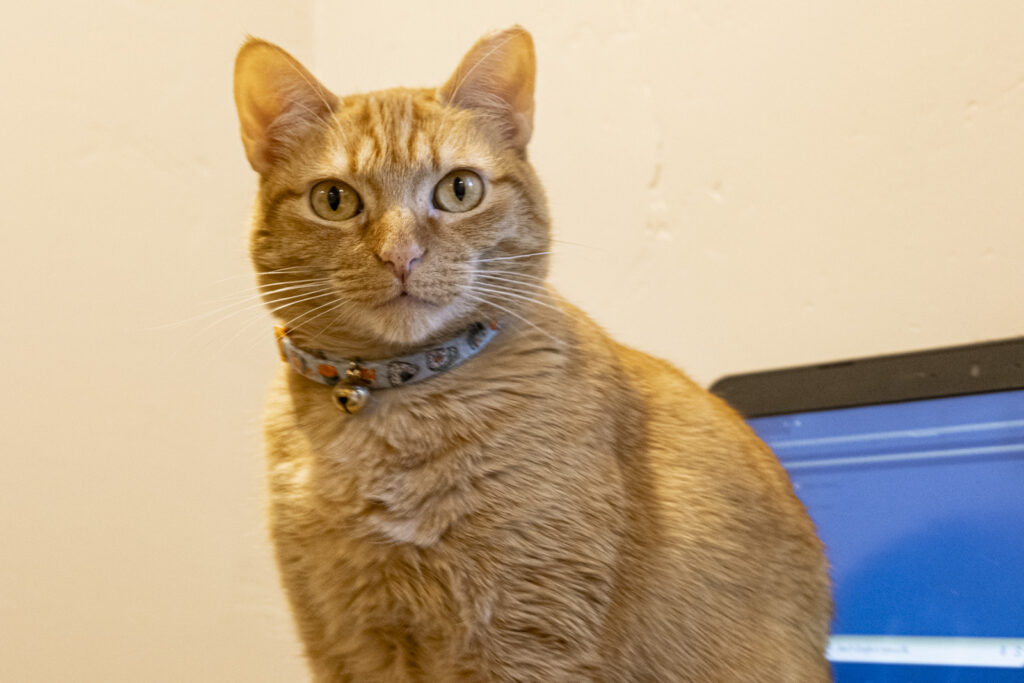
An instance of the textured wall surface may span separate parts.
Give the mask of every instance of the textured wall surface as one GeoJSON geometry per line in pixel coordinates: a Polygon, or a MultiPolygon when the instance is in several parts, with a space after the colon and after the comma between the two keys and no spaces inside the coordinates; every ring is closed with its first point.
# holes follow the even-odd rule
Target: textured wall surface
{"type": "Polygon", "coordinates": [[[255,177],[244,161],[230,91],[233,54],[247,31],[281,43],[338,91],[441,83],[478,34],[519,22],[535,35],[539,60],[537,122],[531,153],[550,194],[559,239],[553,277],[559,288],[622,339],[674,361],[705,383],[726,372],[1024,334],[1024,208],[1020,188],[1024,170],[1024,5],[1016,1],[867,3],[616,2],[572,3],[355,3],[335,1],[182,3],[99,0],[92,3],[25,3],[6,12],[2,53],[0,287],[6,330],[0,337],[0,483],[0,679],[15,681],[296,681],[305,677],[264,538],[258,417],[263,389],[276,362],[263,313],[229,296],[250,286],[243,234],[255,177]]]}

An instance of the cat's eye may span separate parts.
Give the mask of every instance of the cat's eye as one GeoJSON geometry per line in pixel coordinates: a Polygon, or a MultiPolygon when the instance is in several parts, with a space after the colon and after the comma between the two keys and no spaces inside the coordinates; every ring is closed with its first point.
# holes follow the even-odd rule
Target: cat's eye
{"type": "Polygon", "coordinates": [[[435,207],[444,211],[455,213],[468,211],[479,205],[483,197],[483,181],[476,173],[466,170],[458,170],[449,173],[439,182],[434,191],[434,203],[435,207]]]}
{"type": "Polygon", "coordinates": [[[329,221],[340,221],[349,219],[359,214],[363,208],[361,198],[353,188],[344,182],[335,180],[326,180],[318,183],[312,189],[310,196],[310,203],[313,210],[319,217],[329,221]]]}

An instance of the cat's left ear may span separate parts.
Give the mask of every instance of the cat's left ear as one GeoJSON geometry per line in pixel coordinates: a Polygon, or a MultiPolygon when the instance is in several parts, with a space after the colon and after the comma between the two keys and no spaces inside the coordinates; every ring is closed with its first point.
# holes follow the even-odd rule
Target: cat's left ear
{"type": "Polygon", "coordinates": [[[327,121],[338,103],[337,97],[320,84],[305,67],[280,47],[262,40],[250,38],[240,50],[236,59],[234,78],[234,95],[240,122],[242,140],[250,165],[261,174],[266,174],[275,162],[286,156],[293,143],[310,129],[327,121]]]}
{"type": "Polygon", "coordinates": [[[532,38],[526,30],[519,26],[484,36],[467,53],[450,79],[437,91],[443,103],[466,109],[481,111],[497,122],[505,141],[520,150],[525,149],[532,133],[534,104],[535,60],[532,38]]]}

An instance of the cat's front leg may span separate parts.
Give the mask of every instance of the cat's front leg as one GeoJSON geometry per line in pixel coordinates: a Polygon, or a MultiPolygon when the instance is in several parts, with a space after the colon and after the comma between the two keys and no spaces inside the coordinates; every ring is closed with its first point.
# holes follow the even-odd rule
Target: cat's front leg
{"type": "Polygon", "coordinates": [[[581,570],[576,562],[562,564],[518,567],[500,578],[489,606],[481,611],[489,615],[485,623],[479,625],[475,640],[480,646],[475,668],[480,674],[470,680],[521,682],[604,682],[604,663],[598,646],[610,590],[603,571],[581,570]]]}
{"type": "Polygon", "coordinates": [[[377,626],[360,625],[358,617],[345,618],[339,614],[322,642],[306,643],[306,655],[314,683],[427,683],[433,679],[423,677],[420,662],[420,647],[407,627],[395,625],[377,626]]]}
{"type": "Polygon", "coordinates": [[[395,649],[388,642],[370,638],[365,640],[362,648],[357,652],[313,658],[309,659],[314,683],[420,683],[421,679],[411,674],[411,670],[401,649],[395,649]]]}
{"type": "Polygon", "coordinates": [[[478,663],[476,675],[469,676],[466,680],[508,683],[601,683],[607,680],[603,674],[603,663],[590,642],[570,642],[562,636],[555,636],[530,628],[524,629],[515,628],[497,634],[490,644],[489,651],[478,663]]]}
{"type": "Polygon", "coordinates": [[[329,658],[323,659],[316,659],[308,658],[308,663],[312,676],[311,680],[315,683],[356,683],[356,679],[350,674],[345,671],[343,663],[334,660],[329,658]]]}
{"type": "MultiPolygon", "coordinates": [[[[421,680],[411,673],[417,668],[414,659],[416,649],[405,627],[367,626],[362,623],[364,614],[340,609],[340,605],[352,600],[310,583],[310,576],[316,575],[316,568],[296,557],[292,558],[279,550],[278,557],[283,581],[314,683],[417,683],[421,680]]],[[[332,573],[340,576],[347,576],[343,567],[332,573]]],[[[333,585],[356,584],[350,580],[343,580],[333,585]]]]}
{"type": "Polygon", "coordinates": [[[292,614],[308,665],[315,683],[356,683],[359,679],[355,678],[346,664],[346,656],[333,653],[326,620],[319,616],[314,606],[315,602],[310,594],[308,584],[302,579],[303,571],[296,571],[295,565],[300,563],[287,563],[279,551],[278,556],[284,587],[290,603],[292,614]]]}

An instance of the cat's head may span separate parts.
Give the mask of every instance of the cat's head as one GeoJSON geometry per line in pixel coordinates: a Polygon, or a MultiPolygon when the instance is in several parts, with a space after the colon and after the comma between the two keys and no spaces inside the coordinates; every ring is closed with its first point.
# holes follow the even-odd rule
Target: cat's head
{"type": "Polygon", "coordinates": [[[531,36],[520,27],[485,36],[471,48],[446,84],[436,89],[396,89],[344,96],[332,94],[292,57],[275,45],[251,38],[242,48],[236,61],[234,90],[246,155],[261,178],[251,239],[251,254],[267,304],[301,342],[317,348],[347,350],[384,345],[413,345],[478,320],[518,317],[546,273],[549,230],[546,202],[525,151],[532,129],[535,62],[531,36]]]}

